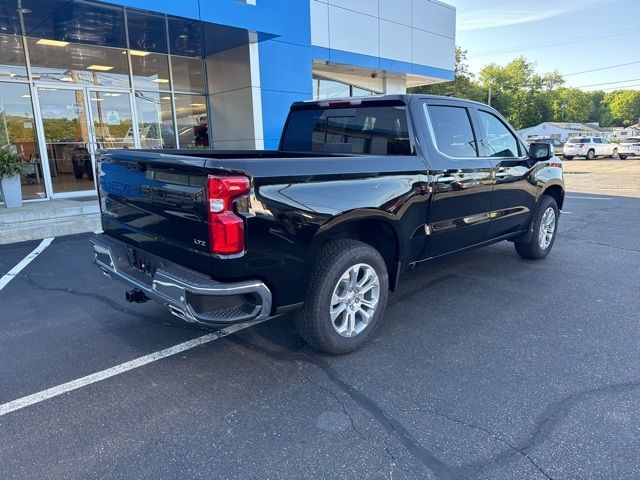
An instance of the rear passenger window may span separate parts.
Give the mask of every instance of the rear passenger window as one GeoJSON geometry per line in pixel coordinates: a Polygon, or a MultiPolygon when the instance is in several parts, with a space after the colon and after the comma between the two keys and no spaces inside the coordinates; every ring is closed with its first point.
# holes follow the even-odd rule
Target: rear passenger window
{"type": "Polygon", "coordinates": [[[486,111],[478,110],[481,123],[484,130],[485,138],[483,144],[487,151],[488,156],[493,157],[519,157],[518,141],[502,121],[498,117],[486,111]]]}
{"type": "Polygon", "coordinates": [[[458,107],[427,105],[425,103],[424,107],[432,130],[434,143],[437,150],[446,155],[453,158],[474,158],[478,156],[476,143],[467,109],[463,107],[458,107]]]}

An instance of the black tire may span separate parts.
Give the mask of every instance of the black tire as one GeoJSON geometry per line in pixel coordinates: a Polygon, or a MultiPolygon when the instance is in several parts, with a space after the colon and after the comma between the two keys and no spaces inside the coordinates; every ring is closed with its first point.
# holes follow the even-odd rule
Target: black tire
{"type": "Polygon", "coordinates": [[[618,159],[625,160],[627,159],[627,155],[619,155],[618,157],[620,158],[618,159]]]}
{"type": "Polygon", "coordinates": [[[595,154],[595,150],[591,149],[592,150],[589,150],[586,156],[586,157],[588,160],[592,160],[594,159],[596,155],[595,154]]]}
{"type": "Polygon", "coordinates": [[[515,247],[516,251],[522,258],[527,259],[539,260],[544,258],[548,255],[552,248],[557,234],[558,220],[558,207],[554,198],[545,195],[542,198],[535,212],[532,225],[533,233],[529,242],[525,243],[516,242],[515,247]],[[546,248],[541,245],[540,234],[543,217],[549,208],[553,209],[554,219],[552,236],[546,248]]]}
{"type": "Polygon", "coordinates": [[[563,156],[563,158],[569,160],[573,160],[574,156],[563,156]]]}
{"type": "MultiPolygon", "coordinates": [[[[296,327],[301,337],[313,348],[334,355],[340,355],[356,350],[366,343],[380,323],[388,298],[388,274],[385,262],[378,251],[369,245],[356,240],[344,239],[332,241],[323,246],[315,260],[304,307],[296,313],[296,327]],[[341,279],[351,267],[363,264],[373,269],[378,276],[379,284],[377,304],[366,324],[362,321],[365,317],[361,315],[360,325],[365,325],[360,332],[347,337],[338,333],[331,318],[330,311],[334,291],[341,283],[341,279]]],[[[335,321],[340,321],[343,317],[342,312],[335,321]]],[[[343,312],[348,313],[345,308],[343,312]]]]}

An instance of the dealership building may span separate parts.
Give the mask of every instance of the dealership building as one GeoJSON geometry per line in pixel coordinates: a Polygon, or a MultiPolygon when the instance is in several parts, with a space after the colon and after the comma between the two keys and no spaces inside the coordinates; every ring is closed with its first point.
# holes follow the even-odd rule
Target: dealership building
{"type": "Polygon", "coordinates": [[[22,157],[22,198],[29,202],[86,197],[95,193],[94,154],[99,149],[128,148],[163,149],[186,148],[246,149],[275,149],[291,102],[308,99],[404,92],[410,87],[454,79],[455,8],[435,0],[121,0],[106,3],[86,0],[0,0],[0,146],[7,146],[22,157]]]}

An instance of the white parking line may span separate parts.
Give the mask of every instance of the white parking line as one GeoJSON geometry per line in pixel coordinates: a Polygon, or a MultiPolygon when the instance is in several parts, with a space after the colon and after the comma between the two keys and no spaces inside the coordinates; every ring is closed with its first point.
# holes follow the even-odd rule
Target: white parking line
{"type": "Polygon", "coordinates": [[[613,198],[609,197],[595,197],[577,196],[568,196],[565,198],[576,199],[596,200],[610,200],[613,198]]]}
{"type": "Polygon", "coordinates": [[[50,245],[54,238],[46,238],[28,255],[0,279],[0,291],[21,271],[39,255],[46,247],[50,245]]]}
{"type": "Polygon", "coordinates": [[[233,325],[213,333],[202,336],[168,348],[135,359],[54,387],[17,399],[0,405],[0,417],[9,413],[46,400],[132,370],[168,357],[175,355],[237,332],[261,322],[255,322],[250,324],[241,324],[233,325]]]}

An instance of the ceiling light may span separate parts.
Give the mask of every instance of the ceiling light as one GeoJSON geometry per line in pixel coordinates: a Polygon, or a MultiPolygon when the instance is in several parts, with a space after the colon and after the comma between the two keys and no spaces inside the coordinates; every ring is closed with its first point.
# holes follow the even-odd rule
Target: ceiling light
{"type": "Polygon", "coordinates": [[[61,80],[59,81],[68,82],[73,82],[73,78],[71,77],[63,77],[59,79],[61,80]]]}
{"type": "Polygon", "coordinates": [[[113,69],[115,67],[110,66],[98,65],[92,65],[88,67],[87,66],[87,70],[101,71],[109,71],[113,69]]]}
{"type": "Polygon", "coordinates": [[[188,37],[188,35],[186,34],[182,34],[178,35],[178,38],[183,39],[187,39],[188,37]]]}
{"type": "Polygon", "coordinates": [[[27,8],[19,8],[16,10],[18,13],[25,14],[29,14],[33,11],[27,8]]]}
{"type": "Polygon", "coordinates": [[[167,79],[157,78],[159,79],[154,79],[153,82],[158,83],[169,83],[169,80],[167,79]]]}
{"type": "Polygon", "coordinates": [[[98,102],[100,101],[104,101],[104,99],[102,98],[93,98],[90,100],[98,102]]]}
{"type": "Polygon", "coordinates": [[[112,97],[118,97],[122,95],[121,93],[106,93],[103,95],[107,96],[112,97]]]}
{"type": "Polygon", "coordinates": [[[195,107],[199,106],[203,106],[206,104],[202,103],[192,103],[191,106],[195,107]]]}
{"type": "Polygon", "coordinates": [[[47,39],[39,39],[39,40],[35,42],[40,45],[52,46],[63,47],[67,46],[70,42],[47,39]]]}
{"type": "Polygon", "coordinates": [[[165,96],[160,98],[162,99],[160,100],[171,100],[171,97],[169,96],[165,96]]]}
{"type": "MultiPolygon", "coordinates": [[[[135,56],[144,57],[150,54],[150,52],[143,51],[137,50],[129,50],[130,55],[135,56]]],[[[125,52],[121,52],[124,54],[126,54],[126,50],[125,52]]]]}
{"type": "Polygon", "coordinates": [[[28,94],[24,94],[20,96],[23,98],[30,98],[32,97],[28,94]]]}

